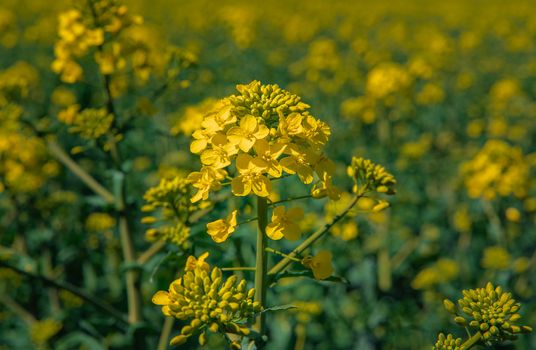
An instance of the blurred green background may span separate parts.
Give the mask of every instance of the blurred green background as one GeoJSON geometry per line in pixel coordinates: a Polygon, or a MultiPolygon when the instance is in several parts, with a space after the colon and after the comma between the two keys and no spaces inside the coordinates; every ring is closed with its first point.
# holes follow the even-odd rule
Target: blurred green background
{"type": "MultiPolygon", "coordinates": [[[[140,253],[150,246],[144,234],[147,226],[140,223],[143,194],[162,177],[185,173],[198,168],[198,159],[187,150],[191,134],[213,100],[232,94],[236,85],[256,80],[278,84],[310,104],[313,115],[327,122],[333,129],[327,152],[338,165],[338,186],[349,190],[345,169],[353,155],[369,158],[385,166],[398,179],[398,194],[391,199],[391,209],[376,214],[352,215],[334,228],[320,246],[333,252],[336,275],[344,276],[349,283],[319,282],[302,278],[285,281],[269,292],[270,303],[300,305],[297,310],[270,314],[268,322],[271,342],[267,349],[430,349],[440,331],[464,335],[443,309],[443,298],[459,299],[462,289],[481,287],[489,280],[509,291],[521,302],[525,324],[536,325],[536,178],[536,13],[533,1],[318,1],[210,1],[134,0],[125,2],[130,12],[144,17],[143,24],[122,34],[134,44],[132,54],[144,63],[111,77],[116,106],[123,114],[120,143],[127,179],[126,202],[136,250],[140,253]]],[[[79,165],[112,191],[119,176],[106,156],[106,142],[85,139],[69,131],[63,112],[76,102],[84,108],[103,104],[98,67],[89,56],[78,59],[84,70],[84,81],[65,85],[52,70],[59,14],[67,9],[85,6],[83,1],[3,0],[0,8],[0,259],[21,270],[0,267],[0,349],[135,349],[137,330],[123,325],[83,299],[36,276],[72,283],[120,310],[127,310],[123,274],[132,267],[122,263],[116,213],[49,154],[46,135],[55,135],[57,141],[79,165]]],[[[144,318],[142,348],[156,349],[164,316],[150,300],[155,290],[166,289],[186,253],[183,248],[170,244],[139,268],[144,318]]],[[[206,236],[190,242],[187,252],[211,251],[212,264],[230,266],[238,255],[251,262],[254,239],[244,228],[236,241],[214,247],[206,236]]],[[[344,205],[306,200],[303,230],[309,232],[344,205]]],[[[536,335],[526,335],[500,349],[536,349],[536,335]]],[[[216,206],[214,218],[223,217],[226,209],[216,206]]],[[[217,349],[223,346],[215,338],[207,347],[217,349]]],[[[289,188],[288,193],[300,194],[300,188],[289,188]]],[[[184,348],[198,348],[194,340],[184,348]]]]}

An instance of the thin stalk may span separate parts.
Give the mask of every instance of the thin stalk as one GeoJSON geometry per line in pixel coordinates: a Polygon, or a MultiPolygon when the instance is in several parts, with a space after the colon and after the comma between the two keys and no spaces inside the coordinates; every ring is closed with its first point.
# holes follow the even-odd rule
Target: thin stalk
{"type": "Polygon", "coordinates": [[[482,334],[479,332],[477,332],[470,338],[461,345],[461,349],[466,350],[470,349],[479,342],[482,338],[482,334]]]}
{"type": "Polygon", "coordinates": [[[50,138],[47,140],[47,144],[49,152],[71,171],[75,175],[85,184],[98,195],[102,198],[108,203],[112,204],[116,202],[113,194],[105,188],[99,183],[88,173],[75,162],[61,147],[55,140],[50,138]]]}
{"type": "Polygon", "coordinates": [[[165,350],[168,348],[169,340],[170,335],[173,327],[174,319],[173,317],[166,317],[163,325],[158,344],[157,349],[158,350],[165,350]]]}
{"type": "Polygon", "coordinates": [[[311,194],[307,194],[307,195],[292,197],[285,199],[273,202],[270,203],[270,206],[275,206],[275,205],[293,201],[303,199],[312,198],[312,196],[311,194]]]}
{"type": "Polygon", "coordinates": [[[256,268],[254,267],[225,267],[220,269],[223,271],[256,271],[256,268]]]}
{"type": "MultiPolygon", "coordinates": [[[[257,301],[264,307],[266,307],[267,277],[267,254],[266,250],[267,246],[267,240],[266,231],[268,211],[267,199],[264,197],[257,197],[257,208],[258,226],[257,233],[256,256],[255,287],[255,301],[257,301]]],[[[265,333],[265,313],[262,313],[257,316],[253,329],[258,332],[261,336],[257,342],[257,349],[262,349],[264,344],[262,337],[265,333]]]]}
{"type": "Polygon", "coordinates": [[[361,190],[363,191],[359,192],[345,210],[344,210],[339,214],[334,217],[331,221],[315,232],[304,241],[284,258],[271,268],[267,275],[275,275],[279,273],[284,271],[293,261],[295,259],[304,251],[308,248],[329,231],[333,225],[334,225],[339,221],[355,206],[358,201],[364,194],[366,190],[361,190]]]}
{"type": "Polygon", "coordinates": [[[6,294],[4,295],[0,295],[0,302],[4,304],[10,310],[17,315],[29,326],[30,326],[36,322],[35,317],[23,307],[8,295],[6,294]]]}
{"type": "MultiPolygon", "coordinates": [[[[138,287],[139,271],[136,269],[128,269],[125,274],[127,292],[128,314],[128,320],[130,324],[133,324],[141,321],[141,296],[138,287]]],[[[127,218],[125,214],[121,214],[119,220],[119,228],[120,238],[123,254],[125,264],[130,265],[136,262],[133,243],[129,231],[127,218]]]]}
{"type": "Polygon", "coordinates": [[[301,262],[301,259],[290,256],[289,255],[282,252],[274,249],[272,248],[266,248],[266,251],[273,254],[281,256],[285,258],[287,258],[292,260],[296,262],[301,262]]]}
{"type": "Polygon", "coordinates": [[[136,263],[142,265],[148,262],[151,258],[165,247],[166,243],[166,242],[162,240],[158,240],[158,241],[154,243],[138,257],[136,263]]]}

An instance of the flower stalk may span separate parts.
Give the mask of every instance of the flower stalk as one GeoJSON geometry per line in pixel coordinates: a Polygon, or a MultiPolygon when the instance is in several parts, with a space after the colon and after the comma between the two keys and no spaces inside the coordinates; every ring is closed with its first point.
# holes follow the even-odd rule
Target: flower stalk
{"type": "MultiPolygon", "coordinates": [[[[255,301],[259,302],[264,307],[266,307],[267,275],[267,254],[266,250],[267,246],[267,241],[266,230],[268,215],[268,208],[267,199],[264,197],[257,196],[257,208],[258,226],[257,233],[256,256],[255,285],[255,301]]],[[[262,336],[265,332],[265,312],[257,316],[253,329],[258,332],[261,336],[257,342],[257,348],[261,349],[263,345],[262,336]]]]}

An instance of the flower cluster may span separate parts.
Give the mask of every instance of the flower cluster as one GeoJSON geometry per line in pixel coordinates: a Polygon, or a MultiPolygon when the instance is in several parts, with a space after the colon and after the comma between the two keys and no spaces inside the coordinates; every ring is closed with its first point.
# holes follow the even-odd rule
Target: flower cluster
{"type": "Polygon", "coordinates": [[[462,339],[460,338],[456,338],[451,334],[446,335],[446,336],[442,333],[438,334],[438,339],[435,345],[432,349],[433,350],[462,350],[462,339]]]}
{"type": "Polygon", "coordinates": [[[184,246],[187,242],[190,230],[188,226],[192,214],[208,207],[210,204],[206,201],[195,203],[191,203],[190,198],[192,189],[188,180],[182,177],[177,176],[169,179],[161,179],[158,185],[147,190],[144,196],[146,203],[142,209],[145,212],[153,212],[153,215],[142,218],[142,222],[151,225],[158,224],[158,226],[153,226],[146,231],[146,237],[150,240],[155,240],[159,239],[174,243],[180,246],[184,246]],[[159,217],[155,216],[158,211],[159,217]]]}
{"type": "MultiPolygon", "coordinates": [[[[59,15],[58,35],[59,39],[54,48],[56,58],[52,64],[52,70],[60,75],[62,80],[67,83],[74,83],[81,80],[83,75],[83,69],[75,60],[89,53],[92,48],[101,47],[105,41],[105,35],[117,35],[120,30],[133,24],[140,24],[142,21],[140,17],[130,15],[126,6],[120,5],[114,0],[90,0],[85,10],[71,9],[59,15]]],[[[100,50],[95,57],[104,72],[109,72],[110,58],[100,50]]]]}
{"type": "MultiPolygon", "coordinates": [[[[198,191],[192,198],[192,203],[208,198],[210,192],[221,190],[224,180],[230,180],[231,190],[235,196],[245,196],[252,194],[262,197],[268,197],[272,192],[272,181],[286,175],[295,175],[305,184],[310,184],[317,179],[312,189],[312,197],[319,198],[327,196],[333,199],[340,198],[340,192],[332,184],[332,176],[334,172],[334,163],[323,154],[322,150],[330,135],[330,128],[323,122],[310,115],[308,111],[309,106],[301,101],[299,97],[274,85],[263,85],[256,80],[249,84],[236,86],[239,94],[231,96],[219,102],[216,109],[205,116],[201,124],[201,128],[192,133],[194,139],[190,146],[192,153],[199,154],[203,167],[198,171],[193,172],[187,177],[198,191]]],[[[283,206],[274,209],[273,220],[268,231],[273,239],[281,239],[284,235],[290,239],[300,238],[294,222],[300,218],[300,213],[292,208],[287,212],[283,206]]],[[[212,225],[211,232],[218,228],[222,230],[219,234],[211,234],[212,238],[219,237],[216,241],[224,241],[235,229],[232,220],[218,220],[216,225],[212,225]]]]}
{"type": "Polygon", "coordinates": [[[158,291],[152,298],[153,303],[162,306],[163,315],[174,317],[181,320],[189,320],[189,324],[182,327],[181,334],[171,339],[171,345],[179,345],[185,343],[191,335],[200,332],[199,343],[204,346],[206,342],[206,331],[226,333],[230,333],[240,336],[248,335],[250,331],[244,323],[262,310],[262,306],[253,300],[255,289],[246,289],[246,280],[238,280],[234,275],[224,280],[220,269],[216,267],[212,268],[205,261],[209,253],[204,253],[197,259],[191,255],[187,260],[183,276],[171,283],[168,291],[158,291]]]}
{"type": "Polygon", "coordinates": [[[24,109],[16,103],[8,102],[8,98],[3,95],[4,91],[0,88],[0,193],[7,187],[15,193],[29,193],[37,190],[42,187],[47,179],[56,175],[59,171],[59,166],[55,161],[51,160],[46,151],[46,147],[44,141],[40,138],[33,135],[32,133],[21,120],[24,109]]]}
{"type": "Polygon", "coordinates": [[[504,292],[501,287],[494,287],[490,281],[485,288],[481,288],[463,291],[463,298],[458,300],[458,305],[462,313],[458,313],[458,308],[449,300],[444,301],[445,307],[447,311],[454,315],[454,321],[463,326],[468,326],[478,332],[481,332],[483,340],[487,342],[498,342],[515,339],[517,334],[532,332],[532,327],[515,324],[520,320],[521,316],[518,312],[521,306],[514,298],[513,300],[511,293],[504,292]]]}
{"type": "Polygon", "coordinates": [[[475,198],[481,197],[487,199],[493,199],[499,196],[507,196],[512,194],[517,197],[522,198],[527,195],[530,176],[530,163],[523,154],[521,148],[516,146],[511,146],[506,142],[499,140],[489,140],[477,154],[469,161],[463,164],[461,168],[461,172],[464,177],[465,186],[470,197],[475,198]]]}
{"type": "Polygon", "coordinates": [[[359,157],[353,157],[351,165],[348,167],[347,171],[348,175],[354,179],[354,186],[353,191],[356,192],[364,190],[371,190],[379,193],[392,194],[396,193],[393,187],[396,184],[396,180],[393,175],[387,172],[383,166],[374,163],[370,160],[359,157]]]}
{"type": "Polygon", "coordinates": [[[80,112],[77,111],[77,105],[74,105],[74,109],[72,108],[67,109],[66,113],[62,115],[62,118],[67,118],[66,114],[69,114],[72,119],[70,120],[72,125],[69,129],[70,132],[77,133],[83,137],[89,139],[96,139],[108,133],[112,126],[114,118],[113,114],[109,113],[105,108],[87,108],[80,112]]]}

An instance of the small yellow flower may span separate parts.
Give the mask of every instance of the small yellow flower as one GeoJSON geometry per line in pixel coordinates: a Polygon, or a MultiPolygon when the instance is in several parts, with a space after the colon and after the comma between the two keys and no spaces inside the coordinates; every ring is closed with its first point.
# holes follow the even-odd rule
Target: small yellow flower
{"type": "Polygon", "coordinates": [[[210,191],[218,191],[221,187],[221,180],[223,180],[227,174],[226,170],[221,169],[217,169],[207,166],[203,166],[199,172],[193,172],[189,174],[187,179],[191,182],[194,188],[198,189],[198,192],[191,198],[191,202],[194,203],[202,199],[207,200],[210,191]]]}
{"type": "Polygon", "coordinates": [[[237,210],[235,210],[225,219],[221,219],[211,222],[207,224],[207,232],[216,243],[221,243],[225,241],[235,230],[237,225],[237,210]]]}
{"type": "Polygon", "coordinates": [[[284,237],[289,240],[295,240],[299,239],[301,233],[298,221],[302,219],[304,215],[302,208],[291,208],[286,212],[284,206],[280,206],[273,209],[271,223],[266,226],[266,233],[272,240],[278,240],[284,237]]]}
{"type": "Polygon", "coordinates": [[[313,181],[314,177],[313,178],[314,171],[311,165],[315,159],[315,154],[307,149],[302,149],[298,146],[294,144],[289,144],[285,152],[286,153],[291,154],[287,157],[281,159],[280,163],[284,171],[290,174],[297,174],[301,181],[305,184],[309,184],[313,181]]]}
{"type": "Polygon", "coordinates": [[[311,256],[307,257],[302,260],[302,264],[312,270],[315,279],[322,280],[330,277],[333,272],[332,261],[332,256],[331,252],[324,250],[318,252],[316,256],[312,257],[311,256]]]}
{"type": "Polygon", "coordinates": [[[264,197],[269,196],[271,189],[271,181],[265,176],[263,174],[267,167],[265,162],[259,158],[253,158],[252,156],[245,154],[239,154],[236,159],[236,167],[240,175],[234,178],[231,183],[232,193],[237,196],[245,196],[253,191],[257,196],[264,197]]]}
{"type": "Polygon", "coordinates": [[[282,167],[277,160],[281,155],[287,146],[281,143],[277,143],[270,145],[267,141],[263,140],[257,140],[253,147],[258,157],[265,161],[267,165],[267,173],[271,176],[275,178],[279,178],[282,173],[282,167]]]}
{"type": "Polygon", "coordinates": [[[204,260],[209,256],[209,252],[205,252],[199,256],[199,259],[194,256],[189,256],[187,259],[185,267],[185,271],[192,271],[198,268],[202,269],[206,271],[209,271],[210,267],[208,263],[204,260]]]}
{"type": "Polygon", "coordinates": [[[249,115],[241,119],[239,127],[233,127],[226,133],[230,141],[231,142],[236,145],[244,152],[249,152],[257,140],[262,139],[268,136],[269,130],[267,126],[262,124],[259,124],[256,117],[249,115]]]}
{"type": "Polygon", "coordinates": [[[231,156],[235,155],[238,151],[235,145],[228,142],[227,137],[223,134],[220,133],[215,135],[212,139],[212,149],[206,149],[201,155],[201,161],[203,165],[211,166],[216,169],[224,168],[231,164],[231,156]]]}

